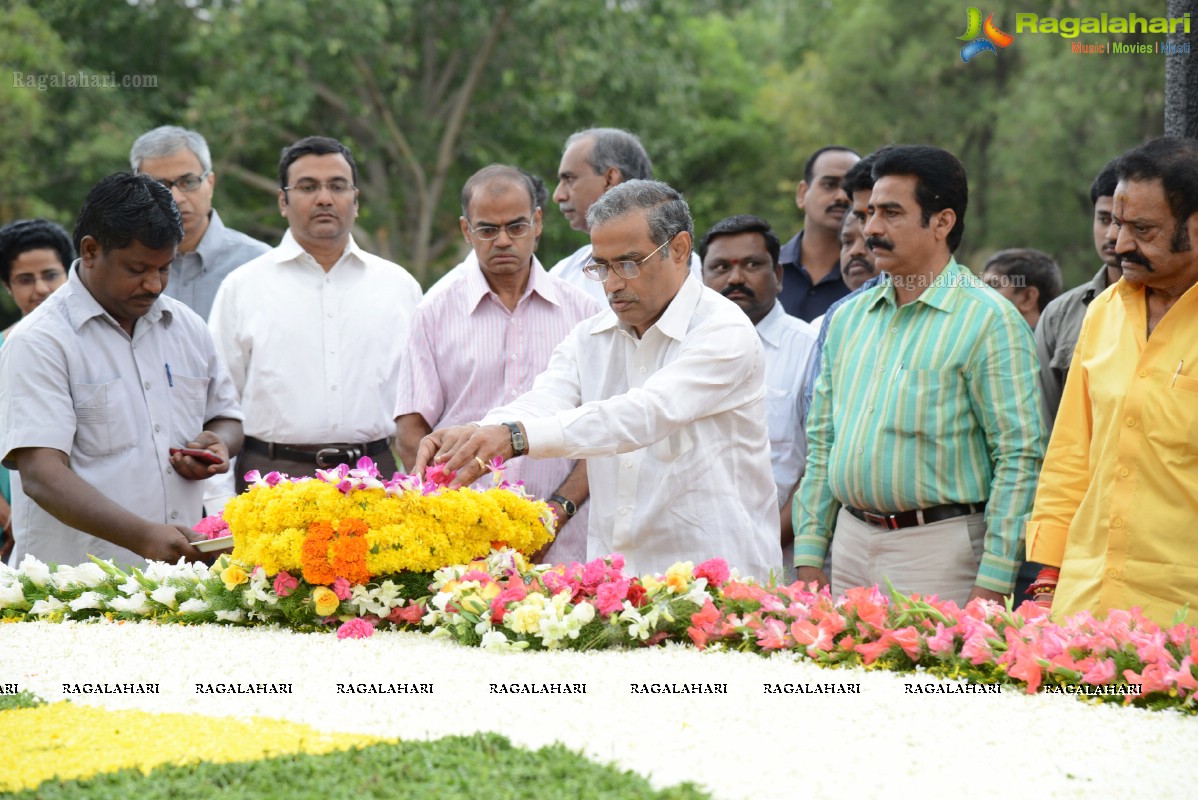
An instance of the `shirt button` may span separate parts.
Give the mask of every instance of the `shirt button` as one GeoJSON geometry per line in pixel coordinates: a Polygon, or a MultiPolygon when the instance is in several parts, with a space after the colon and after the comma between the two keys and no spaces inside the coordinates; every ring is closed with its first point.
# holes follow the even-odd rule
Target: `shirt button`
{"type": "Polygon", "coordinates": [[[645,367],[641,367],[638,371],[642,374],[646,373],[647,369],[645,367]]]}
{"type": "Polygon", "coordinates": [[[863,452],[863,448],[858,448],[857,451],[858,454],[862,454],[863,452]]]}
{"type": "Polygon", "coordinates": [[[867,412],[872,412],[874,409],[874,405],[873,407],[872,405],[867,407],[867,412]]]}
{"type": "Polygon", "coordinates": [[[619,514],[620,512],[621,516],[625,516],[629,513],[629,509],[625,507],[626,508],[621,508],[619,514]]]}
{"type": "Polygon", "coordinates": [[[1147,377],[1148,373],[1148,371],[1143,369],[1139,371],[1139,376],[1142,377],[1147,377]]]}
{"type": "Polygon", "coordinates": [[[1122,468],[1121,467],[1119,475],[1123,477],[1127,477],[1130,473],[1129,469],[1127,468],[1122,468]]]}
{"type": "Polygon", "coordinates": [[[177,511],[172,511],[170,515],[171,520],[172,519],[178,519],[179,515],[177,511]]]}
{"type": "Polygon", "coordinates": [[[517,354],[513,353],[511,356],[512,361],[513,360],[517,360],[517,354]]]}
{"type": "Polygon", "coordinates": [[[517,390],[515,390],[513,389],[510,393],[510,395],[514,397],[518,394],[517,390]]]}
{"type": "Polygon", "coordinates": [[[169,475],[173,474],[173,470],[169,467],[165,469],[165,474],[169,475]]]}
{"type": "Polygon", "coordinates": [[[159,433],[161,429],[159,424],[155,424],[154,427],[154,431],[159,433]]]}
{"type": "Polygon", "coordinates": [[[624,464],[625,469],[631,469],[632,467],[632,462],[627,460],[624,464]]]}
{"type": "Polygon", "coordinates": [[[892,333],[896,333],[898,332],[898,328],[896,327],[892,327],[890,332],[892,333]]]}
{"type": "Polygon", "coordinates": [[[1118,575],[1118,571],[1113,568],[1107,570],[1106,574],[1108,578],[1115,579],[1118,575]]]}
{"type": "Polygon", "coordinates": [[[335,384],[330,387],[331,391],[337,391],[338,387],[335,384]]]}
{"type": "Polygon", "coordinates": [[[1121,528],[1123,525],[1123,519],[1117,517],[1112,520],[1112,527],[1117,528],[1121,528]]]}
{"type": "Polygon", "coordinates": [[[1126,423],[1128,427],[1134,427],[1136,423],[1135,418],[1131,417],[1126,418],[1126,423]]]}
{"type": "Polygon", "coordinates": [[[328,318],[333,318],[334,316],[335,315],[331,312],[330,311],[327,315],[328,318]]]}
{"type": "Polygon", "coordinates": [[[149,390],[151,386],[150,382],[146,380],[143,384],[144,389],[149,390]]]}

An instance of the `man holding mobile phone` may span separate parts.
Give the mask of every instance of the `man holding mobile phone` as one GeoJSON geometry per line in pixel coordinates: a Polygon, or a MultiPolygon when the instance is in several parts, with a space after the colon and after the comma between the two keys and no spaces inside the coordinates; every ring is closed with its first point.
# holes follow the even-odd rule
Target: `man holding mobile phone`
{"type": "Polygon", "coordinates": [[[202,512],[202,480],[229,470],[229,458],[242,448],[242,417],[231,380],[221,364],[204,321],[182,303],[162,295],[183,229],[169,190],[150,177],[120,173],[101,180],[88,194],[75,226],[74,243],[79,255],[65,285],[19,324],[0,352],[0,451],[5,465],[19,469],[19,481],[14,481],[14,565],[28,554],[48,563],[79,564],[91,554],[123,565],[202,558],[190,542],[202,512]]]}

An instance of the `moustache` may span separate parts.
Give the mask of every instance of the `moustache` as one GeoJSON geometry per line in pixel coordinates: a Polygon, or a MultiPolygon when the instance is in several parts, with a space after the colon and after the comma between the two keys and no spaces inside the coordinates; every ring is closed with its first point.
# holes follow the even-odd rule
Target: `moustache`
{"type": "Polygon", "coordinates": [[[836,202],[831,205],[825,209],[826,214],[836,210],[841,210],[848,211],[851,207],[848,203],[842,202],[836,202]]]}
{"type": "Polygon", "coordinates": [[[623,290],[607,294],[607,299],[609,303],[618,302],[631,302],[636,300],[637,296],[633,293],[626,290],[623,290]]]}
{"type": "Polygon", "coordinates": [[[894,247],[892,242],[882,237],[874,236],[869,236],[865,242],[866,246],[871,250],[876,250],[880,249],[893,251],[894,247]]]}
{"type": "Polygon", "coordinates": [[[869,272],[873,272],[874,266],[868,259],[862,256],[851,257],[845,266],[845,271],[849,271],[855,266],[859,267],[869,272]]]}
{"type": "Polygon", "coordinates": [[[756,293],[748,287],[744,285],[737,284],[726,287],[721,293],[723,296],[728,297],[732,294],[740,294],[750,299],[756,299],[756,293]]]}
{"type": "Polygon", "coordinates": [[[1119,256],[1121,265],[1125,269],[1127,264],[1136,264],[1141,266],[1150,272],[1154,272],[1155,269],[1149,260],[1141,253],[1136,251],[1119,256]]]}

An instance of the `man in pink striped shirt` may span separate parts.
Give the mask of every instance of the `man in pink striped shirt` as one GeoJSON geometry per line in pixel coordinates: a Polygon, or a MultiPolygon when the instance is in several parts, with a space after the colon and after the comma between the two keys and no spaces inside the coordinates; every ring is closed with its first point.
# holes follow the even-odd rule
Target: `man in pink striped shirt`
{"type": "MultiPolygon", "coordinates": [[[[409,469],[415,462],[420,438],[436,429],[471,422],[531,389],[534,378],[545,369],[555,347],[577,323],[604,310],[599,302],[582,291],[547,272],[533,254],[541,231],[541,211],[535,204],[533,187],[527,176],[514,167],[491,165],[474,174],[463,187],[461,229],[478,259],[441,292],[427,296],[414,313],[409,344],[401,368],[396,414],[398,450],[409,469]]],[[[586,559],[587,510],[584,504],[589,494],[584,462],[565,459],[517,459],[510,464],[504,476],[510,481],[522,480],[531,495],[548,499],[559,520],[557,539],[542,559],[560,563],[586,559]]],[[[490,478],[484,477],[479,485],[489,485],[490,478]]]]}

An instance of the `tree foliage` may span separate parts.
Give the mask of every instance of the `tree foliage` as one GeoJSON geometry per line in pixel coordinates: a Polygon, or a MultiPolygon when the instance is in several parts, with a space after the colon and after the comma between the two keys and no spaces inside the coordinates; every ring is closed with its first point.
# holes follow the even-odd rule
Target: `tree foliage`
{"type": "MultiPolygon", "coordinates": [[[[642,136],[658,175],[686,192],[700,231],[721,217],[745,211],[765,215],[786,238],[802,223],[792,198],[808,153],[835,141],[866,151],[888,142],[927,142],[954,150],[966,164],[972,185],[963,260],[977,262],[989,251],[1008,246],[1036,246],[1058,256],[1074,284],[1093,271],[1087,189],[1094,174],[1111,156],[1162,130],[1164,70],[1161,58],[1078,55],[1056,34],[1020,34],[1010,48],[963,63],[958,52],[966,15],[955,0],[900,5],[874,0],[845,4],[816,0],[703,0],[457,0],[358,0],[337,5],[304,0],[142,0],[136,4],[17,0],[0,13],[0,52],[11,71],[154,74],[157,90],[38,90],[4,87],[0,113],[11,146],[0,152],[0,221],[37,214],[69,222],[88,187],[106,173],[125,168],[131,140],[153,125],[172,123],[197,128],[211,141],[218,179],[216,203],[228,223],[271,242],[284,230],[275,204],[278,151],[301,136],[322,132],[352,146],[361,167],[361,213],[357,234],[365,246],[408,266],[426,285],[463,255],[457,223],[459,186],[478,167],[498,161],[523,165],[553,185],[562,142],[573,130],[596,125],[626,127],[642,136]]],[[[540,256],[550,264],[583,242],[550,207],[540,256]]],[[[1128,13],[1116,0],[1054,0],[1044,14],[1083,16],[1128,13]]],[[[1014,30],[1013,12],[998,12],[998,26],[1014,30]]]]}

